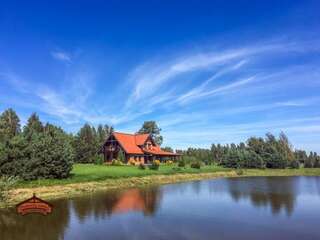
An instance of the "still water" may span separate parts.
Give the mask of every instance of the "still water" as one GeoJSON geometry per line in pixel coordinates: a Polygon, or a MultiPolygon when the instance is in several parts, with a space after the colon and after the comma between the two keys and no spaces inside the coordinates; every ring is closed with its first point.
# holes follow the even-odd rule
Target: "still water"
{"type": "Polygon", "coordinates": [[[18,216],[13,209],[0,211],[0,240],[6,240],[29,239],[33,240],[64,239],[78,240],[87,239],[135,239],[139,240],[170,239],[176,240],[181,239],[217,239],[221,240],[228,239],[260,239],[300,239],[320,239],[320,177],[261,177],[257,178],[241,178],[210,180],[168,185],[143,189],[132,189],[123,191],[99,193],[88,196],[66,200],[52,201],[54,212],[48,216],[34,215],[18,216]]]}

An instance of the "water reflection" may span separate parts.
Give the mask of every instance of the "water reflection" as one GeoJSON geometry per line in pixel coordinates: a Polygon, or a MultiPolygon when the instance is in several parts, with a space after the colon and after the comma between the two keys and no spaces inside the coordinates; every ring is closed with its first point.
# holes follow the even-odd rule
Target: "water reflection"
{"type": "Polygon", "coordinates": [[[53,201],[54,209],[53,213],[47,216],[37,215],[19,216],[14,209],[0,210],[0,239],[10,240],[27,239],[37,240],[70,239],[92,239],[93,234],[95,239],[185,239],[192,235],[194,239],[281,239],[320,239],[320,234],[317,230],[315,224],[320,221],[320,178],[313,177],[240,178],[211,180],[168,185],[143,189],[134,189],[97,193],[72,199],[68,199],[53,201]],[[291,216],[283,218],[283,215],[291,216]]]}
{"type": "Polygon", "coordinates": [[[280,179],[276,177],[272,178],[265,177],[258,177],[256,178],[252,178],[230,179],[227,180],[229,191],[231,196],[235,201],[239,201],[241,199],[250,199],[253,206],[258,207],[263,207],[270,206],[273,214],[279,214],[282,209],[289,215],[291,215],[294,209],[296,195],[297,183],[294,179],[290,178],[282,178],[280,179]]]}
{"type": "Polygon", "coordinates": [[[7,240],[25,239],[40,240],[46,239],[50,240],[63,239],[64,233],[68,227],[69,223],[69,203],[66,201],[64,201],[54,207],[53,213],[47,216],[43,216],[39,214],[33,214],[29,215],[21,216],[16,213],[14,209],[4,210],[0,210],[0,239],[7,240]]]}
{"type": "Polygon", "coordinates": [[[105,193],[95,194],[91,196],[83,197],[74,199],[72,203],[75,213],[81,222],[87,217],[92,215],[96,218],[101,218],[115,214],[121,214],[131,212],[142,212],[145,216],[152,215],[156,212],[159,205],[161,198],[161,191],[159,187],[152,187],[154,188],[140,189],[132,189],[124,191],[112,191],[105,193]]]}

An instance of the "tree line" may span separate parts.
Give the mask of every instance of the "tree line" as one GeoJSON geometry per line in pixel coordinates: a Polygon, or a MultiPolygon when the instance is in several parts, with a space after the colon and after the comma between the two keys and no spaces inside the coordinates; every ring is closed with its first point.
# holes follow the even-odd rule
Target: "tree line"
{"type": "Polygon", "coordinates": [[[114,129],[106,125],[100,125],[96,128],[87,124],[82,127],[77,134],[73,135],[67,133],[61,128],[49,123],[45,123],[41,122],[37,114],[33,113],[29,118],[25,126],[21,128],[20,120],[15,111],[11,109],[6,109],[0,116],[0,175],[15,176],[25,180],[32,180],[42,178],[69,178],[73,162],[86,163],[93,163],[96,161],[101,161],[101,157],[98,153],[100,147],[108,136],[114,129]]]}
{"type": "MultiPolygon", "coordinates": [[[[16,176],[26,180],[32,180],[42,178],[69,178],[73,163],[103,163],[103,157],[99,152],[102,145],[107,138],[114,130],[112,126],[104,125],[99,125],[95,127],[85,123],[76,134],[68,134],[61,128],[49,123],[44,123],[40,120],[38,115],[34,112],[29,118],[25,126],[21,127],[20,120],[14,109],[7,109],[0,116],[0,175],[12,176],[16,176]]],[[[269,133],[263,138],[251,137],[245,143],[220,145],[222,144],[212,144],[211,149],[193,148],[189,148],[186,150],[176,150],[177,153],[181,153],[183,161],[189,163],[197,161],[206,164],[218,164],[226,167],[235,168],[284,168],[288,167],[297,168],[303,164],[305,168],[320,167],[320,159],[316,152],[312,152],[308,154],[302,150],[294,150],[285,134],[281,133],[278,138],[269,133]]],[[[160,134],[161,130],[155,121],[145,121],[138,133],[150,133],[155,140],[160,145],[164,139],[160,134]]],[[[170,152],[174,152],[172,148],[168,147],[163,147],[163,149],[170,152]]]]}
{"type": "Polygon", "coordinates": [[[320,156],[318,156],[316,152],[311,152],[308,154],[303,150],[294,150],[287,137],[282,131],[277,138],[272,133],[267,133],[265,137],[249,137],[246,142],[242,142],[238,144],[233,143],[224,145],[218,144],[212,144],[210,149],[196,148],[189,148],[186,150],[176,150],[183,155],[182,159],[187,162],[200,161],[206,164],[217,164],[231,168],[261,168],[259,169],[268,168],[298,168],[303,165],[306,168],[320,168],[320,156]]]}
{"type": "MultiPolygon", "coordinates": [[[[101,147],[110,134],[114,131],[114,127],[107,125],[99,125],[95,127],[85,123],[76,134],[69,134],[59,127],[49,123],[44,123],[40,120],[38,115],[34,112],[28,119],[26,124],[22,129],[19,117],[13,109],[6,109],[0,116],[0,176],[15,176],[25,180],[32,180],[42,178],[69,178],[73,163],[92,163],[103,164],[103,154],[100,154],[101,147]]],[[[155,121],[146,121],[136,133],[150,133],[158,144],[162,144],[162,137],[160,134],[161,129],[157,125],[155,121]]],[[[124,157],[120,155],[120,160],[124,161],[124,157]]]]}

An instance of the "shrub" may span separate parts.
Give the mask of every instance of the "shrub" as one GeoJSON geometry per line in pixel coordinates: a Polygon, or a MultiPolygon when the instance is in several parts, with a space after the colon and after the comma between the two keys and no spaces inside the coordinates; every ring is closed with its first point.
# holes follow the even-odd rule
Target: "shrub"
{"type": "Polygon", "coordinates": [[[305,160],[304,164],[304,168],[312,168],[313,167],[313,163],[312,159],[309,158],[305,160]]]}
{"type": "Polygon", "coordinates": [[[142,163],[140,163],[138,167],[139,169],[144,170],[146,169],[146,166],[142,163]]]}
{"type": "Polygon", "coordinates": [[[136,165],[136,161],[134,159],[130,159],[128,162],[130,165],[135,166],[136,165]]]}
{"type": "Polygon", "coordinates": [[[320,159],[318,156],[314,163],[313,167],[316,168],[320,168],[320,159]]]}
{"type": "Polygon", "coordinates": [[[198,161],[194,161],[196,162],[192,162],[190,165],[191,169],[192,168],[200,169],[201,167],[201,163],[198,161]]]}
{"type": "Polygon", "coordinates": [[[182,159],[183,160],[179,160],[178,165],[178,167],[185,167],[186,164],[184,160],[182,159]]]}
{"type": "Polygon", "coordinates": [[[31,143],[32,152],[31,159],[26,163],[26,167],[25,172],[22,177],[27,180],[43,178],[55,178],[60,179],[69,177],[70,171],[72,170],[73,156],[73,150],[69,141],[63,133],[56,129],[51,129],[50,131],[43,133],[37,134],[31,143]]]}
{"type": "Polygon", "coordinates": [[[289,167],[293,169],[298,169],[300,166],[300,164],[298,160],[292,160],[291,162],[290,160],[289,167]]]}
{"type": "Polygon", "coordinates": [[[149,169],[154,170],[158,170],[160,165],[160,161],[158,160],[154,160],[150,166],[149,165],[149,169]]]}
{"type": "Polygon", "coordinates": [[[98,165],[102,165],[104,163],[104,159],[102,155],[96,155],[94,158],[94,164],[98,165]]]}
{"type": "Polygon", "coordinates": [[[247,168],[256,168],[261,169],[265,168],[265,165],[263,159],[255,152],[251,150],[243,150],[242,153],[243,158],[244,158],[242,162],[243,162],[242,167],[247,168]]]}
{"type": "Polygon", "coordinates": [[[111,165],[116,166],[122,166],[123,164],[120,160],[116,159],[113,159],[111,163],[111,165]]]}
{"type": "Polygon", "coordinates": [[[164,163],[167,165],[173,165],[173,161],[172,160],[168,160],[164,163]]]}
{"type": "Polygon", "coordinates": [[[244,172],[241,168],[237,168],[236,170],[236,174],[239,176],[244,174],[244,172]]]}
{"type": "Polygon", "coordinates": [[[173,167],[172,170],[175,171],[180,171],[183,170],[179,167],[173,167]]]}
{"type": "Polygon", "coordinates": [[[235,168],[240,164],[242,164],[241,161],[242,160],[238,151],[235,150],[237,149],[230,149],[223,157],[221,164],[222,165],[225,167],[230,168],[235,168]]]}
{"type": "Polygon", "coordinates": [[[268,148],[264,154],[263,152],[263,156],[262,156],[266,163],[266,167],[268,168],[279,169],[283,169],[287,167],[287,159],[282,155],[284,154],[280,154],[275,147],[272,146],[268,148]]]}
{"type": "Polygon", "coordinates": [[[187,164],[189,164],[198,160],[195,156],[184,155],[183,157],[182,155],[182,160],[187,164]]]}
{"type": "Polygon", "coordinates": [[[17,177],[9,176],[8,176],[5,175],[0,177],[0,201],[6,202],[6,201],[8,197],[8,190],[16,183],[18,179],[17,177]]]}

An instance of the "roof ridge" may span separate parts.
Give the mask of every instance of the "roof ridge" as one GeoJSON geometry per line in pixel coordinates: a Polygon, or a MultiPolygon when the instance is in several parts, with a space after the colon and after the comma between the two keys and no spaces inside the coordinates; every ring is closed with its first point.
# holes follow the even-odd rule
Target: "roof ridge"
{"type": "Polygon", "coordinates": [[[135,136],[135,134],[127,133],[114,131],[113,133],[123,134],[124,135],[128,135],[135,136]]]}

